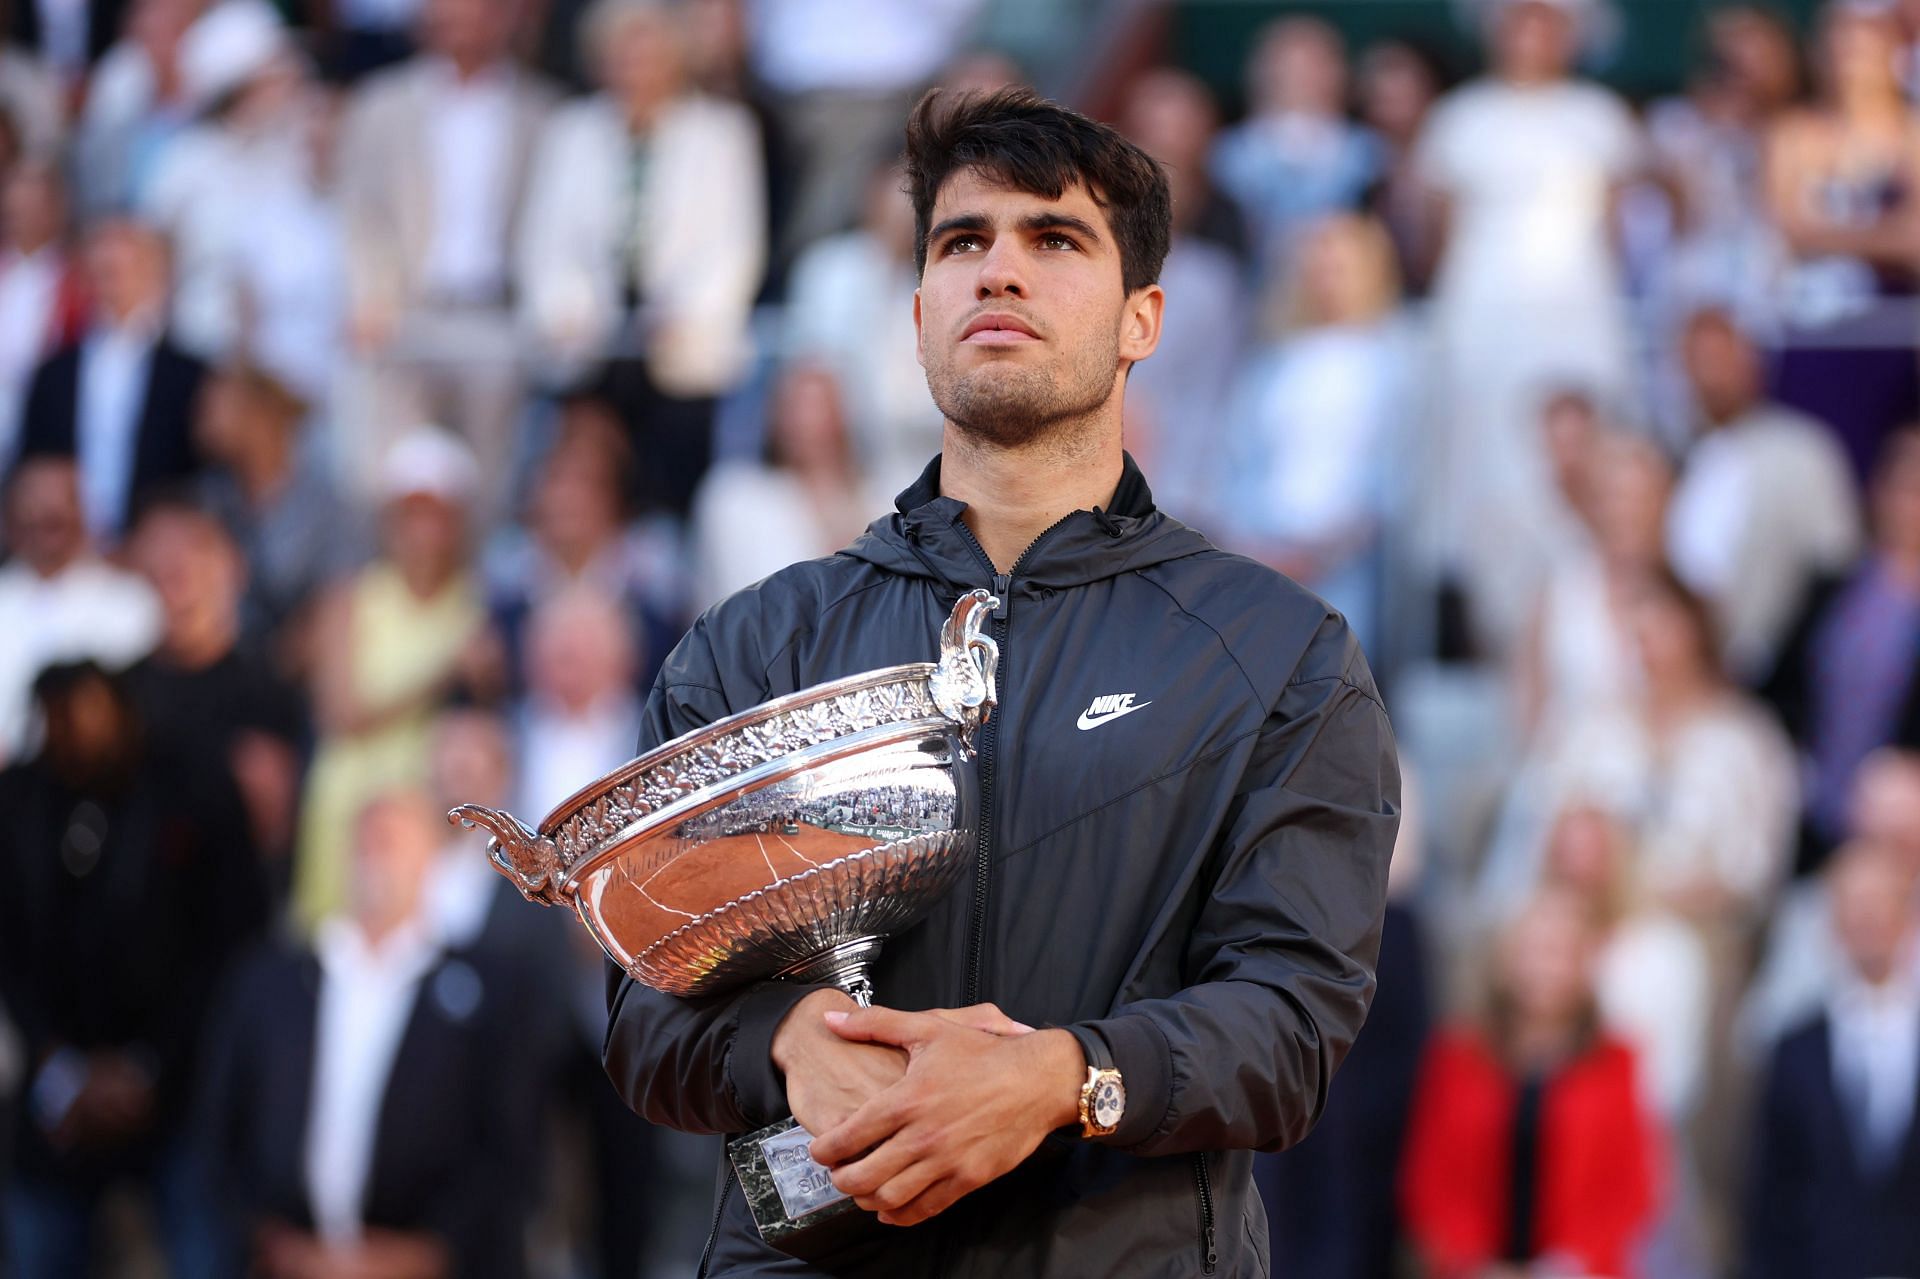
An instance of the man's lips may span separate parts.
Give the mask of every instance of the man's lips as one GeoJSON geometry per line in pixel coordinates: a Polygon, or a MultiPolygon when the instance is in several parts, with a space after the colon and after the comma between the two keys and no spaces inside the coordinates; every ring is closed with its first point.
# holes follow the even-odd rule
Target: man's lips
{"type": "Polygon", "coordinates": [[[1024,322],[1014,316],[1003,313],[989,313],[977,317],[969,323],[963,332],[961,341],[971,344],[1010,344],[1040,341],[1038,335],[1024,322]]]}

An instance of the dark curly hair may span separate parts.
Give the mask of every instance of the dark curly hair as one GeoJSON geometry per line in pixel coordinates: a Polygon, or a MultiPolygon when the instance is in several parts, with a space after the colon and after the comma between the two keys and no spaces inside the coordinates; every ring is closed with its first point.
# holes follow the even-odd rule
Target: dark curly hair
{"type": "Polygon", "coordinates": [[[905,169],[916,222],[915,262],[917,272],[924,273],[933,208],[941,186],[957,172],[977,171],[1022,191],[1055,200],[1075,184],[1084,184],[1106,215],[1120,252],[1124,287],[1129,293],[1157,282],[1170,244],[1171,199],[1167,179],[1159,163],[1112,128],[1048,100],[1024,87],[955,96],[934,88],[915,106],[907,124],[905,169]]]}

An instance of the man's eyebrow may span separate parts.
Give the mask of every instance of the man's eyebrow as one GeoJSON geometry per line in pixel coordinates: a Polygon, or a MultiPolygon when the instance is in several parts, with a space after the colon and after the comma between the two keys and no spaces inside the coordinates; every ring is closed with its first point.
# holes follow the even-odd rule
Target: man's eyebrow
{"type": "MultiPolygon", "coordinates": [[[[1101,243],[1101,237],[1097,229],[1084,219],[1069,213],[1049,210],[1033,212],[1023,216],[1017,224],[1019,229],[1031,233],[1052,230],[1069,231],[1093,243],[1101,243]]],[[[927,243],[932,244],[955,232],[983,232],[991,230],[992,222],[985,214],[975,212],[955,215],[940,222],[928,232],[927,243]]]]}
{"type": "Polygon", "coordinates": [[[990,229],[990,220],[983,214],[975,212],[956,215],[948,218],[937,224],[929,231],[927,239],[929,244],[936,242],[952,232],[961,231],[978,232],[990,229]]]}
{"type": "Polygon", "coordinates": [[[1057,229],[1070,231],[1094,243],[1101,243],[1101,236],[1094,226],[1078,216],[1058,211],[1042,211],[1025,215],[1019,222],[1020,229],[1030,232],[1037,232],[1057,229]]]}

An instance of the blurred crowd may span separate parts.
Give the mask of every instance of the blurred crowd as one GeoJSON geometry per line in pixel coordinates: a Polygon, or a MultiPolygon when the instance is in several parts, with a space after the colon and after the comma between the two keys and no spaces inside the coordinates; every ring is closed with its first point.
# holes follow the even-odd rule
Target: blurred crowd
{"type": "Polygon", "coordinates": [[[631,754],[652,673],[700,609],[786,564],[846,545],[938,451],[941,426],[912,345],[913,223],[896,163],[905,111],[929,84],[1077,91],[1168,167],[1175,197],[1165,339],[1127,388],[1128,442],[1165,510],[1317,590],[1357,627],[1388,697],[1410,780],[1375,1010],[1310,1139],[1261,1165],[1278,1274],[1313,1279],[1920,1275],[1920,2],[1829,0],[1805,21],[1762,4],[1702,5],[1694,69],[1673,95],[1630,103],[1607,86],[1608,0],[1448,0],[1476,59],[1393,39],[1354,49],[1324,17],[1277,2],[1233,86],[1190,75],[1157,5],[927,0],[0,0],[0,1205],[0,1277],[263,1275],[267,1279],[566,1279],[692,1274],[707,1232],[718,1150],[633,1117],[599,1073],[605,970],[583,928],[523,904],[441,814],[461,801],[508,807],[529,821],[631,754]],[[1011,57],[1040,15],[1103,61],[1075,76],[1011,57]]]}

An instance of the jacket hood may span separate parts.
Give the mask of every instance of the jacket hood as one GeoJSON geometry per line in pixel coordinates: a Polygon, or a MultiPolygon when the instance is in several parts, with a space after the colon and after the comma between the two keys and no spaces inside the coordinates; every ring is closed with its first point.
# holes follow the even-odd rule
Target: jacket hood
{"type": "MultiPolygon", "coordinates": [[[[1130,455],[1124,455],[1123,473],[1108,509],[1076,510],[1043,532],[1020,558],[1011,586],[1018,595],[1069,588],[1213,549],[1201,534],[1156,509],[1144,476],[1130,455]]],[[[896,511],[874,522],[845,553],[899,575],[929,579],[957,591],[993,584],[996,574],[961,517],[967,504],[939,493],[941,458],[936,454],[917,480],[896,498],[896,511]]]]}

